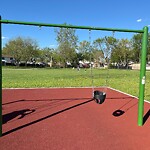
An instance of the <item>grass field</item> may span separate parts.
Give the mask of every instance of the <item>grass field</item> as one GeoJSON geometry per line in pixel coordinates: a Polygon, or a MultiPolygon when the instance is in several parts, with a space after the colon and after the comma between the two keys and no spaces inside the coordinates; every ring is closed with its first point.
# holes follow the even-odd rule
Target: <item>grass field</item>
{"type": "MultiPolygon", "coordinates": [[[[3,68],[3,74],[2,81],[3,79],[2,87],[5,88],[25,88],[46,87],[92,87],[91,72],[91,70],[89,69],[77,71],[77,69],[48,69],[42,68],[36,69],[19,69],[7,68],[3,68]]],[[[106,86],[108,86],[122,91],[133,95],[138,97],[139,91],[139,71],[133,70],[117,70],[111,69],[107,70],[103,69],[93,69],[93,82],[95,87],[106,86]]],[[[150,101],[150,71],[147,71],[146,76],[145,99],[150,101]]]]}

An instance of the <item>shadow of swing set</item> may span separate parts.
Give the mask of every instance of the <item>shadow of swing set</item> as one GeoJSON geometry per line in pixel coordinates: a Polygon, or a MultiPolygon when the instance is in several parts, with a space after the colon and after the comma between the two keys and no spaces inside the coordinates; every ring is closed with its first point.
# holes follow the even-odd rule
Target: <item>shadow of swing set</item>
{"type": "MultiPolygon", "coordinates": [[[[80,100],[82,99],[87,100],[82,102],[68,107],[63,109],[60,109],[48,115],[41,118],[39,118],[36,120],[31,121],[24,124],[20,126],[14,128],[10,130],[3,133],[2,136],[4,136],[16,131],[17,131],[23,128],[39,122],[52,117],[56,115],[60,114],[66,111],[68,111],[72,109],[91,102],[94,100],[90,98],[80,98],[70,99],[70,98],[66,100],[68,101],[66,102],[61,103],[59,102],[63,101],[67,99],[54,99],[44,100],[45,101],[51,101],[56,100],[56,105],[53,107],[52,108],[65,104],[69,102],[72,102],[72,100],[80,100]]],[[[24,118],[25,117],[29,115],[34,115],[38,113],[41,113],[41,111],[40,111],[36,111],[41,108],[48,107],[50,106],[46,104],[47,105],[43,105],[36,107],[35,106],[27,109],[23,109],[15,111],[12,112],[7,114],[3,115],[3,124],[10,123],[8,122],[13,122],[19,119],[19,120],[24,118]]],[[[129,101],[122,105],[119,109],[116,110],[111,114],[115,117],[119,117],[121,116],[128,111],[128,110],[137,105],[138,102],[136,100],[136,103],[132,104],[130,104],[133,101],[132,100],[131,98],[129,101]],[[125,105],[126,107],[129,104],[128,108],[125,109],[125,105]]],[[[147,121],[150,116],[150,108],[145,115],[143,119],[143,125],[147,121]]],[[[34,102],[43,101],[43,100],[17,100],[19,101],[14,101],[14,103],[30,101],[36,101],[34,102]]],[[[2,105],[8,105],[13,103],[6,103],[2,105]]],[[[48,109],[44,109],[43,111],[47,110],[48,109]]]]}
{"type": "MultiPolygon", "coordinates": [[[[109,31],[118,32],[128,32],[137,33],[141,33],[143,34],[142,45],[141,57],[140,74],[140,78],[139,93],[138,112],[138,125],[141,126],[143,125],[143,121],[144,103],[145,83],[146,69],[146,59],[148,40],[148,27],[146,26],[141,30],[124,29],[110,28],[93,27],[87,26],[77,26],[73,25],[57,24],[38,23],[36,22],[27,22],[8,20],[2,20],[0,15],[0,57],[2,60],[2,24],[12,24],[25,25],[42,27],[55,27],[66,28],[83,29],[90,30],[88,31],[95,30],[109,31]]],[[[100,104],[104,103],[106,97],[106,93],[102,91],[92,91],[93,99],[94,99],[96,103],[100,104]]],[[[2,65],[0,65],[0,76],[1,74],[0,82],[1,80],[0,89],[0,128],[0,136],[2,136],[2,65]]],[[[0,63],[2,63],[1,60],[0,63]]]]}

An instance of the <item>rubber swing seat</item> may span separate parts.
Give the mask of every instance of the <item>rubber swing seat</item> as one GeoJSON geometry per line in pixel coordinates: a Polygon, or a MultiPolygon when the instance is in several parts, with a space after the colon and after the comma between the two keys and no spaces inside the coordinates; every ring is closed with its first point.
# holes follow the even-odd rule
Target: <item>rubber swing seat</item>
{"type": "Polygon", "coordinates": [[[96,90],[95,92],[94,90],[94,99],[96,103],[101,104],[105,101],[106,97],[106,93],[101,91],[96,90]]]}

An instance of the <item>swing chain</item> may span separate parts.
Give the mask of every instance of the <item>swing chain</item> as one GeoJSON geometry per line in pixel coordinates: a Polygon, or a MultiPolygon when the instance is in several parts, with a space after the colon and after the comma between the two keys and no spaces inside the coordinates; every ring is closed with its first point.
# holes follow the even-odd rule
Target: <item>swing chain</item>
{"type": "Polygon", "coordinates": [[[91,78],[92,92],[92,97],[94,97],[94,85],[93,72],[92,59],[92,53],[91,40],[91,31],[89,28],[89,45],[90,59],[90,70],[91,78]]]}

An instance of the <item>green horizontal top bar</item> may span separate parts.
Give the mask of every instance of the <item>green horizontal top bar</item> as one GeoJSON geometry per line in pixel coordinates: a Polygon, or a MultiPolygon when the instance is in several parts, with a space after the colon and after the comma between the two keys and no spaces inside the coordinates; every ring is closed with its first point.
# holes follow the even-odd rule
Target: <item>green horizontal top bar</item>
{"type": "Polygon", "coordinates": [[[9,24],[13,24],[28,25],[38,26],[42,27],[40,26],[50,27],[54,27],[69,28],[81,29],[96,30],[110,31],[125,32],[131,32],[138,33],[142,33],[145,31],[141,30],[137,30],[125,29],[109,28],[94,27],[88,26],[77,26],[73,25],[57,24],[49,24],[45,23],[29,22],[15,21],[9,20],[0,20],[1,23],[9,24]]]}

